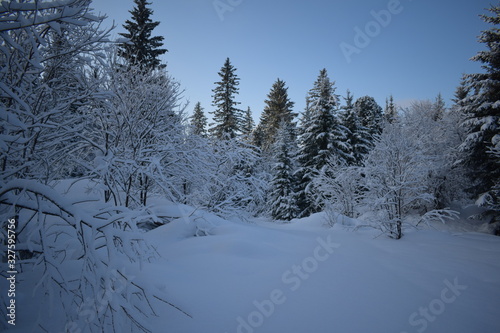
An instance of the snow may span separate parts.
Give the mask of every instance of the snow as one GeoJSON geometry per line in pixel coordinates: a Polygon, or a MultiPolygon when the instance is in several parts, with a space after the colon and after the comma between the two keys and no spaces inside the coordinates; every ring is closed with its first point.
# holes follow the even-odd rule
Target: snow
{"type": "MultiPolygon", "coordinates": [[[[500,302],[500,238],[475,232],[458,232],[466,222],[444,225],[440,222],[423,229],[408,229],[401,240],[390,239],[374,229],[359,228],[354,231],[346,229],[346,224],[339,223],[327,228],[329,216],[324,212],[286,223],[271,222],[263,218],[253,219],[252,223],[229,221],[202,210],[154,199],[149,210],[159,215],[172,217],[171,222],[153,230],[139,233],[157,252],[157,257],[136,265],[126,261],[121,264],[130,281],[145,286],[148,293],[163,293],[166,300],[183,311],[161,302],[153,302],[158,317],[151,317],[148,323],[152,332],[235,332],[239,333],[288,332],[408,332],[470,332],[495,333],[500,331],[498,312],[500,302]]],[[[18,288],[18,324],[7,332],[27,332],[36,331],[31,324],[49,300],[31,291],[41,272],[26,271],[18,288]]],[[[67,260],[59,269],[71,279],[80,266],[73,260],[67,260]]],[[[37,318],[43,322],[61,320],[55,305],[53,318],[37,318]]],[[[462,210],[463,218],[475,212],[470,208],[462,210]]],[[[80,184],[72,190],[83,197],[80,184]]],[[[351,218],[347,225],[362,225],[351,218]]]]}

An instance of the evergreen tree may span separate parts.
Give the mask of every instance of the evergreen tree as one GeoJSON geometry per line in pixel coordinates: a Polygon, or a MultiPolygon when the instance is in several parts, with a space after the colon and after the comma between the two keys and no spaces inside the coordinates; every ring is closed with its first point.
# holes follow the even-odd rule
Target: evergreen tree
{"type": "Polygon", "coordinates": [[[373,97],[368,96],[364,96],[357,99],[355,103],[355,107],[361,122],[362,126],[368,129],[369,134],[371,135],[373,140],[382,133],[382,122],[383,116],[382,109],[376,102],[373,97]]]}
{"type": "Polygon", "coordinates": [[[283,121],[289,125],[297,115],[292,111],[294,104],[288,97],[288,89],[285,85],[285,82],[278,78],[276,82],[273,85],[265,101],[266,105],[260,119],[260,123],[262,134],[262,139],[261,148],[265,151],[269,150],[275,140],[278,129],[283,121]]]}
{"type": "Polygon", "coordinates": [[[441,120],[443,118],[445,110],[445,103],[442,97],[441,93],[439,93],[437,97],[433,106],[433,112],[432,119],[435,121],[441,120]]]}
{"type": "Polygon", "coordinates": [[[386,122],[390,123],[394,123],[398,118],[396,107],[394,103],[393,97],[391,94],[388,100],[386,98],[386,106],[384,112],[384,117],[386,122]]]}
{"type": "Polygon", "coordinates": [[[204,137],[206,136],[207,117],[205,115],[201,106],[200,102],[197,102],[194,109],[193,114],[191,118],[191,126],[192,134],[197,135],[204,137]]]}
{"type": "Polygon", "coordinates": [[[242,133],[245,137],[250,138],[252,132],[253,132],[255,125],[255,123],[252,116],[251,108],[249,106],[244,114],[244,115],[242,123],[241,130],[242,133]]]}
{"type": "Polygon", "coordinates": [[[148,6],[150,3],[145,0],[133,0],[136,6],[129,12],[132,16],[131,20],[127,20],[123,26],[128,32],[119,34],[128,40],[119,44],[118,55],[126,59],[130,66],[138,65],[143,69],[149,69],[166,68],[165,64],[160,63],[159,56],[167,52],[167,49],[162,49],[164,36],[151,36],[153,30],[159,25],[158,21],[153,22],[151,18],[153,11],[148,6]]]}
{"type": "Polygon", "coordinates": [[[296,217],[298,213],[295,170],[297,166],[296,159],[297,149],[295,129],[295,125],[290,122],[282,121],[277,131],[275,141],[272,146],[273,160],[273,165],[271,173],[273,177],[269,187],[271,191],[269,195],[270,211],[272,218],[278,220],[284,220],[288,221],[296,217]]]}
{"type": "Polygon", "coordinates": [[[372,143],[370,134],[366,128],[362,126],[357,110],[354,106],[353,101],[353,97],[348,89],[345,99],[346,105],[342,107],[343,109],[343,124],[347,129],[347,142],[350,148],[350,151],[352,155],[352,159],[344,161],[352,165],[361,165],[365,156],[369,151],[372,143]]]}
{"type": "Polygon", "coordinates": [[[218,139],[234,138],[241,133],[242,111],[236,107],[240,103],[235,101],[235,96],[238,92],[239,79],[235,73],[236,68],[230,64],[230,58],[227,58],[223,66],[218,74],[221,79],[219,82],[215,82],[216,86],[213,90],[213,105],[217,109],[211,113],[215,122],[209,130],[211,135],[218,139]]]}
{"type": "Polygon", "coordinates": [[[308,215],[321,209],[315,203],[315,195],[312,182],[322,168],[328,163],[329,159],[333,156],[337,157],[340,161],[349,161],[352,157],[349,152],[349,147],[347,143],[347,129],[340,122],[338,114],[339,106],[339,96],[335,94],[334,82],[330,81],[326,69],[323,69],[308,95],[308,109],[306,113],[307,119],[302,122],[301,134],[299,139],[300,145],[298,159],[300,166],[297,172],[299,179],[299,187],[298,191],[299,199],[299,208],[302,215],[308,215]]]}
{"type": "Polygon", "coordinates": [[[467,96],[459,102],[466,118],[463,124],[467,130],[467,136],[462,144],[461,149],[465,155],[463,161],[469,169],[469,176],[475,185],[469,189],[473,195],[480,196],[480,203],[489,207],[497,207],[500,200],[498,188],[500,183],[500,157],[492,152],[499,141],[500,135],[500,30],[498,26],[500,22],[500,5],[488,9],[494,16],[481,15],[484,21],[496,26],[489,30],[483,31],[478,40],[486,45],[487,50],[481,51],[471,59],[483,63],[484,73],[464,75],[464,87],[458,94],[467,96]]]}

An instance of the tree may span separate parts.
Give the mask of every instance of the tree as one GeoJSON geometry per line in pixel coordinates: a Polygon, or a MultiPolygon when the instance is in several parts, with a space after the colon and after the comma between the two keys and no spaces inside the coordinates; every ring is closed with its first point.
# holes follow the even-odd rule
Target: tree
{"type": "Polygon", "coordinates": [[[497,207],[499,198],[496,189],[500,181],[500,168],[498,167],[499,159],[498,155],[491,153],[497,144],[500,136],[500,34],[499,26],[500,21],[500,6],[496,5],[488,9],[494,16],[480,15],[485,22],[496,25],[490,29],[482,32],[478,40],[485,44],[487,49],[478,53],[472,60],[480,62],[485,72],[481,73],[464,75],[464,86],[459,93],[460,97],[465,97],[459,102],[462,112],[466,115],[463,125],[467,130],[467,135],[460,147],[463,153],[462,161],[468,168],[468,174],[473,185],[469,189],[472,195],[479,198],[478,203],[490,207],[497,207]]]}
{"type": "Polygon", "coordinates": [[[364,176],[362,184],[365,192],[365,202],[376,214],[377,223],[392,237],[398,239],[402,237],[402,228],[403,218],[415,207],[434,200],[432,193],[427,186],[427,180],[429,168],[429,156],[422,153],[418,141],[412,139],[401,124],[396,122],[387,126],[377,140],[374,148],[370,153],[361,172],[364,176]]]}
{"type": "Polygon", "coordinates": [[[348,89],[345,99],[346,105],[342,107],[343,111],[342,118],[342,123],[348,129],[346,141],[348,144],[353,158],[344,162],[357,165],[362,165],[365,156],[369,151],[372,146],[372,138],[367,128],[362,125],[359,115],[359,108],[356,108],[353,103],[353,97],[348,89]]]}
{"type": "Polygon", "coordinates": [[[207,132],[206,128],[207,124],[207,118],[204,113],[200,102],[197,102],[194,109],[193,114],[191,118],[191,133],[195,135],[198,135],[204,137],[206,136],[207,132]]]}
{"type": "MultiPolygon", "coordinates": [[[[32,303],[42,304],[38,318],[32,326],[41,331],[147,331],[147,318],[156,315],[151,300],[159,297],[125,275],[123,261],[131,262],[141,258],[139,239],[130,239],[129,231],[134,228],[140,214],[133,214],[125,207],[108,207],[69,199],[60,192],[67,174],[58,171],[71,155],[89,174],[93,164],[81,156],[93,139],[85,136],[84,130],[94,127],[94,120],[89,108],[100,103],[107,104],[110,96],[92,81],[94,72],[88,69],[99,67],[104,61],[102,53],[108,41],[109,31],[99,31],[99,25],[105,17],[96,17],[89,8],[90,0],[35,1],[5,1],[1,3],[0,47],[0,127],[2,132],[0,184],[0,238],[6,239],[7,221],[15,217],[17,223],[16,238],[16,250],[24,254],[18,258],[19,280],[26,280],[26,273],[40,274],[32,303]],[[79,273],[71,277],[65,276],[64,270],[69,265],[79,273]],[[61,316],[51,316],[55,312],[60,312],[61,316]],[[29,264],[30,270],[23,270],[29,264]]],[[[70,187],[84,178],[80,175],[72,180],[70,187]]]]}
{"type": "Polygon", "coordinates": [[[384,111],[384,115],[386,122],[391,123],[392,123],[398,119],[398,116],[396,107],[394,103],[393,97],[391,94],[388,100],[386,98],[386,106],[384,111]]]}
{"type": "Polygon", "coordinates": [[[368,96],[364,96],[357,99],[354,106],[357,110],[358,116],[361,122],[361,126],[367,129],[372,138],[372,141],[379,135],[382,133],[382,125],[383,116],[382,109],[376,102],[373,97],[368,96]]]}
{"type": "Polygon", "coordinates": [[[297,172],[299,179],[299,206],[302,215],[308,215],[321,209],[315,205],[313,179],[318,175],[320,170],[326,165],[328,160],[333,156],[337,156],[340,160],[348,161],[353,158],[349,153],[349,147],[346,141],[347,137],[347,129],[341,124],[338,113],[339,107],[339,97],[335,93],[334,82],[330,81],[326,69],[323,68],[308,95],[308,107],[306,115],[301,124],[301,134],[299,138],[299,152],[298,159],[300,166],[297,172]]]}
{"type": "Polygon", "coordinates": [[[181,94],[180,85],[162,70],[146,72],[139,66],[131,66],[128,71],[115,70],[122,64],[111,63],[106,80],[107,84],[104,88],[111,93],[106,99],[88,107],[87,113],[92,116],[92,126],[86,127],[85,134],[95,157],[90,175],[106,189],[105,198],[112,201],[115,205],[135,208],[146,205],[149,194],[155,189],[160,191],[173,202],[180,200],[183,182],[178,169],[182,164],[178,155],[183,142],[184,128],[182,124],[182,108],[179,102],[181,94]]]}
{"type": "Polygon", "coordinates": [[[285,85],[284,81],[278,78],[272,87],[265,101],[266,105],[260,119],[260,128],[262,132],[262,140],[261,147],[264,151],[268,151],[274,143],[278,129],[281,125],[281,122],[292,123],[296,115],[292,110],[295,103],[291,101],[288,96],[288,89],[285,85]]]}
{"type": "Polygon", "coordinates": [[[127,20],[123,26],[128,31],[125,33],[118,33],[127,40],[119,44],[118,55],[126,59],[129,65],[137,65],[146,70],[166,68],[166,65],[161,63],[159,56],[167,52],[167,49],[162,49],[164,36],[151,36],[154,29],[158,26],[160,22],[151,20],[154,11],[147,7],[150,3],[145,0],[133,0],[136,6],[129,12],[132,16],[131,20],[127,20]]]}
{"type": "Polygon", "coordinates": [[[442,119],[446,110],[445,105],[445,103],[442,97],[441,93],[439,93],[435,100],[433,107],[433,114],[432,119],[435,121],[442,119]]]}
{"type": "Polygon", "coordinates": [[[242,133],[246,138],[250,138],[251,134],[254,130],[255,124],[250,107],[248,107],[244,115],[241,128],[242,133]]]}
{"type": "Polygon", "coordinates": [[[235,96],[238,92],[239,79],[235,73],[236,69],[231,63],[229,58],[227,58],[223,66],[218,74],[221,80],[217,82],[215,82],[216,86],[213,90],[213,101],[212,105],[217,109],[211,113],[215,122],[209,130],[210,134],[217,139],[231,139],[237,137],[241,132],[242,111],[236,107],[240,103],[235,100],[235,96]]]}
{"type": "Polygon", "coordinates": [[[284,220],[288,221],[297,216],[298,212],[296,187],[297,189],[297,183],[295,173],[297,165],[296,157],[297,151],[295,127],[293,123],[283,120],[276,134],[276,139],[272,146],[273,160],[272,173],[272,179],[269,186],[270,190],[269,197],[270,212],[273,219],[280,220],[284,220]]]}

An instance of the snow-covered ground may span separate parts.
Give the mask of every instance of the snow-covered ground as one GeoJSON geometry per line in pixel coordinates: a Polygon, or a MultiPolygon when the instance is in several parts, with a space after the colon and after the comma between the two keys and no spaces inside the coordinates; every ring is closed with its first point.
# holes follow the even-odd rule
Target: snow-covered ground
{"type": "MultiPolygon", "coordinates": [[[[159,254],[157,258],[139,265],[125,264],[132,281],[163,292],[169,301],[188,313],[191,317],[164,303],[155,302],[158,317],[151,318],[148,323],[153,332],[198,333],[245,333],[282,332],[299,333],[411,332],[500,333],[500,237],[474,232],[456,232],[452,222],[446,231],[428,228],[424,230],[408,229],[401,240],[390,239],[373,229],[348,230],[339,223],[330,228],[325,226],[327,215],[322,213],[286,224],[276,223],[260,219],[249,223],[228,221],[199,210],[194,212],[185,206],[164,208],[164,214],[185,216],[142,235],[159,254]]],[[[37,319],[38,307],[45,306],[43,301],[31,298],[30,281],[18,286],[19,295],[17,326],[12,332],[40,331],[31,326],[37,319]]],[[[38,318],[42,323],[61,318],[56,312],[53,318],[38,318]]]]}

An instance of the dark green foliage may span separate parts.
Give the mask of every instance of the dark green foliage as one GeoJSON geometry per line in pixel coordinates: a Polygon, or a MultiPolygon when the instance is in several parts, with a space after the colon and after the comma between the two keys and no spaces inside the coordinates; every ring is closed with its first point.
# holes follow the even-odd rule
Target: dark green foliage
{"type": "Polygon", "coordinates": [[[398,118],[397,110],[392,96],[391,94],[388,100],[386,98],[386,106],[384,112],[385,121],[389,123],[394,123],[398,118]]]}
{"type": "Polygon", "coordinates": [[[260,149],[261,147],[263,151],[268,151],[275,141],[277,132],[282,121],[289,125],[297,115],[292,111],[294,104],[288,97],[288,89],[285,85],[285,82],[278,78],[276,82],[273,85],[265,101],[266,105],[260,119],[260,127],[262,138],[260,149]]]}
{"type": "Polygon", "coordinates": [[[152,4],[144,0],[133,0],[136,6],[129,12],[132,16],[131,20],[127,20],[123,26],[128,32],[119,34],[128,40],[119,44],[118,55],[124,58],[131,67],[137,65],[146,70],[166,68],[166,65],[160,63],[159,56],[167,52],[167,49],[162,49],[164,36],[156,36],[152,37],[152,31],[159,25],[158,21],[153,22],[151,18],[153,11],[146,6],[152,4]]]}
{"type": "Polygon", "coordinates": [[[241,133],[242,111],[236,107],[240,103],[235,101],[235,97],[238,93],[239,78],[235,74],[236,68],[230,64],[230,58],[227,58],[223,66],[218,74],[220,77],[220,81],[215,82],[216,86],[213,90],[213,101],[212,105],[217,109],[212,112],[215,123],[209,130],[210,134],[217,139],[233,139],[241,133]]]}
{"type": "Polygon", "coordinates": [[[465,120],[463,124],[467,130],[467,136],[461,146],[461,150],[464,154],[463,161],[468,168],[468,173],[473,185],[469,190],[475,196],[480,196],[480,204],[491,207],[498,207],[498,190],[500,182],[500,156],[497,152],[500,145],[500,31],[498,26],[500,22],[500,6],[492,6],[489,10],[494,16],[482,15],[483,20],[496,26],[489,30],[483,31],[478,40],[485,44],[487,49],[478,53],[472,60],[483,63],[484,73],[470,74],[464,76],[462,87],[457,92],[457,97],[463,97],[458,103],[465,115],[465,120]]]}
{"type": "Polygon", "coordinates": [[[308,107],[301,123],[298,160],[300,165],[297,173],[299,184],[299,208],[302,215],[308,215],[322,209],[315,204],[315,193],[312,182],[322,168],[328,163],[329,159],[334,156],[343,161],[349,161],[353,158],[349,151],[349,147],[347,141],[347,129],[341,124],[338,113],[339,109],[339,97],[335,93],[334,82],[330,81],[326,69],[323,69],[308,95],[308,107]]]}
{"type": "Polygon", "coordinates": [[[348,90],[345,98],[346,104],[343,108],[342,122],[347,129],[347,142],[349,146],[352,157],[344,161],[349,165],[356,165],[361,166],[363,162],[365,155],[369,152],[372,145],[372,141],[371,136],[367,128],[362,125],[359,115],[359,108],[356,108],[353,103],[353,97],[348,90]]]}
{"type": "Polygon", "coordinates": [[[297,195],[296,191],[297,183],[295,172],[297,166],[296,159],[297,149],[295,127],[294,123],[282,121],[276,133],[276,139],[272,146],[273,161],[273,165],[271,173],[273,178],[270,183],[270,190],[269,197],[271,218],[278,220],[284,220],[288,221],[296,217],[298,213],[297,200],[297,195]]]}
{"type": "Polygon", "coordinates": [[[206,136],[207,117],[205,115],[201,106],[200,102],[197,102],[194,109],[193,114],[191,118],[191,128],[192,134],[197,135],[204,137],[206,136]]]}
{"type": "Polygon", "coordinates": [[[253,119],[252,114],[250,107],[249,106],[244,114],[244,115],[241,127],[241,131],[243,135],[247,138],[250,138],[251,134],[255,127],[255,123],[253,119]]]}

